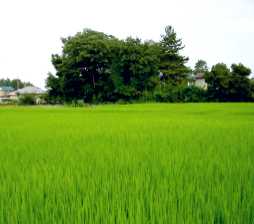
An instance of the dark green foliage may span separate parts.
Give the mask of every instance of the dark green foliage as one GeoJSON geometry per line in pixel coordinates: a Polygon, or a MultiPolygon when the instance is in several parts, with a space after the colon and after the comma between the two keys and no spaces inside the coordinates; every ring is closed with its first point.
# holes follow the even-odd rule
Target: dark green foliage
{"type": "Polygon", "coordinates": [[[49,93],[52,95],[62,97],[64,101],[69,101],[82,99],[87,102],[92,102],[95,97],[99,101],[108,100],[108,89],[110,85],[109,74],[109,68],[111,64],[112,56],[110,45],[116,39],[101,33],[89,30],[85,30],[81,33],[79,33],[75,36],[66,39],[62,39],[64,46],[62,55],[52,55],[52,62],[57,71],[56,78],[51,75],[48,78],[47,84],[51,89],[49,93]]]}
{"type": "Polygon", "coordinates": [[[48,73],[48,77],[46,81],[46,85],[48,88],[48,94],[46,96],[46,102],[50,104],[54,104],[63,103],[63,93],[61,83],[62,83],[60,77],[58,78],[54,76],[50,73],[48,73]]]}
{"type": "Polygon", "coordinates": [[[206,73],[206,80],[208,84],[208,95],[210,100],[215,101],[219,101],[223,102],[230,101],[236,102],[247,101],[251,101],[251,86],[250,79],[247,77],[251,74],[251,70],[247,68],[241,64],[234,64],[231,66],[231,70],[224,64],[220,63],[212,67],[211,72],[206,73]]]}
{"type": "Polygon", "coordinates": [[[254,78],[253,78],[250,83],[251,93],[251,101],[254,101],[254,78]]]}
{"type": "Polygon", "coordinates": [[[228,69],[226,65],[222,63],[219,63],[212,67],[211,72],[207,73],[206,76],[206,81],[208,84],[208,95],[210,100],[217,101],[227,101],[228,97],[229,82],[231,74],[230,73],[230,69],[228,69]]]}
{"type": "Polygon", "coordinates": [[[155,92],[154,96],[154,100],[158,102],[205,102],[206,100],[206,91],[200,88],[194,86],[190,86],[190,87],[182,85],[183,86],[172,86],[168,85],[163,88],[161,88],[156,91],[155,92]]]}
{"type": "Polygon", "coordinates": [[[176,102],[193,102],[216,101],[226,102],[237,101],[250,101],[254,99],[254,88],[249,79],[251,71],[242,64],[233,64],[230,70],[224,63],[215,64],[209,72],[207,64],[204,60],[199,60],[196,64],[193,72],[185,65],[188,60],[188,58],[181,55],[181,51],[184,47],[174,30],[171,26],[167,26],[159,42],[149,41],[144,42],[137,38],[135,39],[130,37],[124,40],[120,40],[112,36],[99,32],[87,29],[75,36],[62,39],[63,45],[63,49],[62,54],[52,55],[52,62],[56,70],[56,75],[48,74],[47,82],[48,94],[46,101],[53,104],[62,103],[77,105],[81,100],[86,103],[124,102],[143,101],[176,102]],[[199,74],[205,75],[205,77],[208,87],[207,91],[194,86],[200,86],[196,78],[202,79],[199,74]]]}
{"type": "Polygon", "coordinates": [[[251,70],[243,65],[244,64],[233,64],[231,67],[232,73],[231,71],[232,76],[230,81],[229,84],[230,88],[229,93],[230,91],[229,96],[231,101],[235,101],[239,102],[248,101],[251,99],[251,86],[250,79],[248,78],[251,73],[251,70]]]}
{"type": "Polygon", "coordinates": [[[183,88],[183,92],[184,100],[182,101],[187,102],[205,102],[206,100],[206,91],[203,89],[199,88],[195,86],[189,86],[191,87],[187,87],[183,88]]]}
{"type": "Polygon", "coordinates": [[[195,67],[193,73],[196,75],[200,73],[206,74],[204,73],[208,72],[208,66],[206,61],[202,60],[198,60],[196,64],[195,63],[195,67]]]}
{"type": "Polygon", "coordinates": [[[162,35],[162,39],[160,43],[160,71],[161,71],[163,75],[163,79],[167,82],[173,85],[177,85],[181,84],[186,83],[187,74],[190,72],[190,69],[185,66],[185,64],[188,60],[189,59],[185,57],[181,55],[180,56],[180,52],[184,47],[182,43],[182,40],[177,38],[177,36],[174,30],[171,26],[167,26],[165,29],[165,33],[166,34],[162,35]]]}
{"type": "Polygon", "coordinates": [[[158,56],[159,52],[158,46],[156,43],[150,42],[143,43],[138,39],[127,38],[127,40],[121,43],[121,47],[119,50],[117,57],[114,58],[111,69],[111,77],[113,81],[114,85],[114,90],[116,98],[126,100],[137,99],[141,96],[144,91],[149,91],[153,90],[156,85],[159,81],[159,66],[158,68],[159,60],[158,56]]]}
{"type": "Polygon", "coordinates": [[[98,32],[90,30],[85,30],[81,33],[76,34],[75,36],[62,39],[63,45],[63,51],[61,55],[52,55],[52,62],[57,72],[55,77],[49,73],[47,81],[47,86],[49,90],[49,99],[53,102],[74,102],[81,99],[85,102],[93,103],[104,102],[115,102],[121,100],[127,101],[138,100],[143,96],[145,92],[151,92],[160,84],[159,71],[163,72],[164,76],[164,83],[170,79],[170,85],[180,83],[182,83],[188,70],[183,64],[188,60],[180,55],[179,52],[183,47],[181,41],[177,39],[174,30],[167,28],[165,35],[160,43],[151,41],[143,42],[139,39],[128,38],[125,40],[120,40],[114,37],[98,32]]]}
{"type": "Polygon", "coordinates": [[[20,96],[18,102],[18,104],[23,105],[35,105],[36,103],[36,97],[34,95],[30,94],[27,94],[20,96]]]}

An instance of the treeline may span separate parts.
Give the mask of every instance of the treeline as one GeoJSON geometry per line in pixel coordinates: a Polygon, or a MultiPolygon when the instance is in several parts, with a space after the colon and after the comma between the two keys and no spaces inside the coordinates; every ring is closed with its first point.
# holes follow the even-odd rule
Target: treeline
{"type": "Polygon", "coordinates": [[[211,71],[206,72],[205,75],[206,82],[208,83],[208,87],[206,95],[207,95],[207,100],[212,101],[231,102],[235,102],[254,101],[254,79],[250,80],[249,77],[251,73],[251,70],[242,64],[232,64],[231,69],[229,69],[224,63],[219,63],[212,67],[211,71]]]}
{"type": "Polygon", "coordinates": [[[19,79],[12,79],[6,78],[8,79],[0,79],[0,87],[10,87],[14,89],[15,90],[26,87],[27,86],[33,86],[32,83],[28,82],[24,82],[19,79]]]}
{"type": "Polygon", "coordinates": [[[241,64],[233,64],[231,70],[224,64],[215,65],[209,72],[205,61],[199,61],[196,66],[194,71],[187,67],[188,58],[182,55],[181,51],[184,47],[182,40],[178,38],[176,33],[171,26],[167,26],[159,42],[151,41],[142,41],[139,39],[130,37],[124,40],[121,40],[113,36],[87,29],[75,36],[62,39],[63,49],[61,54],[52,55],[52,62],[56,70],[56,75],[49,73],[47,79],[48,97],[48,101],[52,103],[77,102],[80,101],[91,103],[129,101],[188,102],[215,101],[249,101],[253,100],[253,85],[248,77],[252,71],[241,64]],[[197,74],[203,72],[208,86],[207,90],[197,87],[191,83],[192,74],[197,74]]]}

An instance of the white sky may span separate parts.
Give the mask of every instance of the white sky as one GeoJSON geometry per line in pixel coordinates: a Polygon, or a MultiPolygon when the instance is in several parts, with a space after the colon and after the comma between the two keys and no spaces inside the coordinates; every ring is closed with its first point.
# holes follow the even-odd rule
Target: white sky
{"type": "Polygon", "coordinates": [[[24,0],[0,0],[0,78],[19,78],[26,81],[30,81],[40,87],[44,87],[48,71],[54,72],[51,62],[51,54],[61,52],[61,44],[60,37],[73,35],[84,28],[89,28],[122,38],[129,36],[158,40],[163,32],[166,25],[173,25],[178,35],[186,46],[183,54],[190,57],[189,65],[193,66],[198,59],[205,59],[210,66],[218,62],[224,62],[228,64],[241,62],[254,71],[254,0],[129,0],[24,0]]]}

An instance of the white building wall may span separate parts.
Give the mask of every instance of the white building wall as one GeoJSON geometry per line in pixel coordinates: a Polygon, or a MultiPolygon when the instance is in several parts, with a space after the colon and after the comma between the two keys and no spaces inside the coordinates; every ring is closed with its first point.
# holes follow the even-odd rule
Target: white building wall
{"type": "Polygon", "coordinates": [[[195,81],[195,86],[196,86],[203,89],[207,89],[207,82],[206,84],[205,79],[198,79],[196,80],[195,81]]]}

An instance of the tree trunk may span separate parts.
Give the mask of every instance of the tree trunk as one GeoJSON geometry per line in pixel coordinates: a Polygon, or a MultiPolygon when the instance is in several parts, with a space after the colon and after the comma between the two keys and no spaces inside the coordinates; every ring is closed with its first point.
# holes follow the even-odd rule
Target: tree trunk
{"type": "Polygon", "coordinates": [[[95,88],[95,81],[94,74],[92,74],[92,79],[94,90],[95,88]]]}

